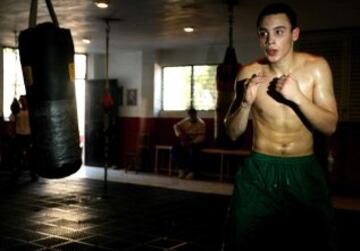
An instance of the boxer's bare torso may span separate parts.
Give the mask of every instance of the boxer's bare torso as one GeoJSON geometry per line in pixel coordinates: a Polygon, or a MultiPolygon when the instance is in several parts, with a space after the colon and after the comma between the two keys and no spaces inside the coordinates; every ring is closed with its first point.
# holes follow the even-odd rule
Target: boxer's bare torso
{"type": "Polygon", "coordinates": [[[253,130],[253,150],[262,153],[275,156],[305,156],[313,153],[313,139],[312,132],[314,128],[325,134],[330,135],[335,131],[338,117],[330,67],[324,58],[310,54],[293,52],[293,43],[299,38],[299,28],[292,28],[285,14],[275,14],[264,17],[258,29],[260,45],[264,51],[265,58],[243,67],[238,74],[234,100],[225,119],[225,123],[230,138],[235,139],[245,132],[249,118],[252,118],[253,130]],[[237,85],[243,85],[244,93],[239,94],[237,85]]]}
{"type": "MultiPolygon", "coordinates": [[[[269,67],[267,64],[257,63],[244,67],[242,75],[250,75],[249,78],[254,73],[259,73],[264,75],[265,82],[260,84],[255,101],[252,105],[251,112],[253,127],[253,150],[270,155],[289,156],[298,156],[311,154],[313,151],[313,141],[311,129],[302,121],[294,108],[290,106],[283,100],[276,95],[272,89],[273,87],[271,82],[278,77],[269,67]]],[[[301,91],[308,99],[312,100],[314,87],[314,83],[313,72],[319,59],[307,54],[296,54],[297,64],[292,73],[293,77],[297,79],[301,91]]]]}

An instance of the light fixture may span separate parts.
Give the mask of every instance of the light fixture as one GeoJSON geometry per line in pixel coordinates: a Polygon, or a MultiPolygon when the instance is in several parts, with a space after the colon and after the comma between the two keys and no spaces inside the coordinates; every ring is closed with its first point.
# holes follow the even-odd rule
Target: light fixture
{"type": "Polygon", "coordinates": [[[91,42],[92,41],[88,38],[84,38],[83,37],[82,42],[86,44],[90,44],[91,42]]]}
{"type": "Polygon", "coordinates": [[[96,0],[95,3],[98,8],[102,8],[103,9],[108,7],[109,5],[109,0],[96,0]]]}
{"type": "Polygon", "coordinates": [[[194,32],[194,28],[189,26],[190,27],[184,27],[184,29],[183,30],[188,33],[190,33],[194,32]]]}

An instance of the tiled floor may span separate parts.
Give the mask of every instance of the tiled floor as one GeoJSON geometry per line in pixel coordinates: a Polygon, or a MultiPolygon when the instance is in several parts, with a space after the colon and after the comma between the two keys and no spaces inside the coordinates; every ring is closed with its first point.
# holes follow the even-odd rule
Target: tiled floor
{"type": "MultiPolygon", "coordinates": [[[[152,173],[144,172],[140,172],[136,173],[133,171],[124,172],[123,170],[108,168],[108,174],[107,176],[109,181],[116,182],[126,183],[156,187],[166,188],[184,191],[207,193],[214,194],[227,195],[231,195],[233,187],[231,183],[227,182],[222,183],[216,181],[193,179],[194,180],[179,179],[174,176],[170,177],[166,175],[155,175],[152,173]]],[[[87,178],[99,180],[104,180],[104,174],[105,170],[104,168],[92,167],[88,166],[81,168],[78,172],[68,178],[87,178]]]]}
{"type": "Polygon", "coordinates": [[[170,250],[219,250],[225,213],[228,202],[228,196],[193,192],[114,182],[109,182],[105,194],[103,181],[72,177],[60,180],[51,180],[41,179],[33,184],[25,174],[17,183],[10,182],[6,175],[2,175],[1,181],[0,230],[0,250],[170,250]]]}
{"type": "MultiPolygon", "coordinates": [[[[145,250],[184,250],[205,251],[220,250],[225,215],[232,188],[231,184],[214,182],[181,180],[173,178],[148,174],[118,171],[110,169],[108,173],[109,180],[106,191],[103,180],[104,169],[87,167],[82,169],[76,174],[66,179],[52,180],[41,179],[33,184],[25,174],[15,183],[10,181],[9,177],[6,173],[0,174],[0,194],[1,198],[0,211],[0,250],[145,250]]],[[[336,212],[340,243],[343,250],[360,250],[358,242],[359,236],[358,226],[360,226],[360,215],[359,200],[353,198],[337,197],[334,200],[337,208],[336,212]]]]}

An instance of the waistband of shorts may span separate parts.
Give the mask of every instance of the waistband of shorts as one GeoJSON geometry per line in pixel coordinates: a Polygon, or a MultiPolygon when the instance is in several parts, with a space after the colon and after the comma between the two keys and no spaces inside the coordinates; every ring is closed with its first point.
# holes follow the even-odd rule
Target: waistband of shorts
{"type": "Polygon", "coordinates": [[[313,154],[301,156],[277,156],[269,155],[261,153],[254,151],[252,151],[249,158],[261,160],[269,162],[280,162],[285,163],[283,162],[292,163],[299,163],[313,161],[316,159],[316,156],[313,154]]]}

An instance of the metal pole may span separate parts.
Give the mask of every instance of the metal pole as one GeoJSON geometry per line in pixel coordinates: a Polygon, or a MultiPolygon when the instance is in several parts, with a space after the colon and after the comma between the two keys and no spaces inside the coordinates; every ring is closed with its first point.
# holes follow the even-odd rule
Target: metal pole
{"type": "Polygon", "coordinates": [[[106,46],[105,63],[105,91],[108,91],[109,89],[109,48],[110,32],[111,28],[110,25],[110,21],[109,19],[105,19],[106,23],[106,46]]]}
{"type": "MultiPolygon", "coordinates": [[[[109,165],[108,161],[109,153],[109,113],[108,109],[105,109],[104,116],[104,162],[105,160],[104,166],[105,164],[104,171],[104,189],[106,193],[107,191],[108,168],[109,165]]],[[[104,89],[105,93],[109,91],[109,50],[110,30],[110,23],[109,19],[105,19],[106,25],[106,43],[105,64],[105,82],[104,89]]]]}

